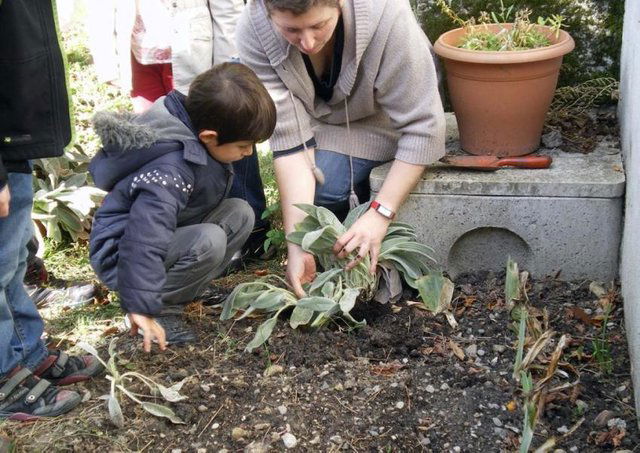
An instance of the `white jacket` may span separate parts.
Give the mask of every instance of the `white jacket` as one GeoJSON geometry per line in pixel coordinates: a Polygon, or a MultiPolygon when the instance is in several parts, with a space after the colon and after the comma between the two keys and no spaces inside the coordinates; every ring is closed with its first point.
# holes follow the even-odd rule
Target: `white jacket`
{"type": "MultiPolygon", "coordinates": [[[[234,36],[236,23],[244,7],[244,0],[174,0],[171,5],[172,29],[167,31],[171,36],[173,80],[176,89],[186,94],[189,86],[194,77],[214,65],[237,57],[234,36]]],[[[115,83],[128,91],[131,87],[130,42],[131,32],[135,19],[135,2],[131,0],[87,0],[87,28],[89,36],[89,44],[98,76],[101,81],[115,83]]]]}

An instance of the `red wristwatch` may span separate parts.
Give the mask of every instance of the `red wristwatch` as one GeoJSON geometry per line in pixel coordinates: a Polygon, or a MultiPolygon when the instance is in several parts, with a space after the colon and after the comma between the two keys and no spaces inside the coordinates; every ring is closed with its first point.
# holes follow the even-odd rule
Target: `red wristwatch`
{"type": "Polygon", "coordinates": [[[395,216],[395,212],[394,212],[390,209],[382,205],[377,201],[373,200],[370,205],[370,208],[375,210],[376,211],[384,217],[390,220],[392,220],[395,216]]]}

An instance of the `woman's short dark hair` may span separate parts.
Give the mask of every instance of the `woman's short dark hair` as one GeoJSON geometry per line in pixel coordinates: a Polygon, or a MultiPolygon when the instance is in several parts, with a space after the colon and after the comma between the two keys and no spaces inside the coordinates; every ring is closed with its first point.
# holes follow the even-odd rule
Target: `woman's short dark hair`
{"type": "Polygon", "coordinates": [[[218,145],[239,141],[247,141],[258,142],[266,140],[272,135],[276,122],[276,109],[273,101],[263,84],[249,67],[239,63],[224,63],[215,66],[197,76],[191,84],[185,104],[186,109],[196,131],[211,130],[218,132],[218,145]]]}
{"type": "Polygon", "coordinates": [[[264,0],[265,5],[270,14],[275,10],[288,11],[295,15],[299,15],[303,14],[313,7],[318,6],[327,6],[339,8],[340,6],[339,0],[264,0]]]}

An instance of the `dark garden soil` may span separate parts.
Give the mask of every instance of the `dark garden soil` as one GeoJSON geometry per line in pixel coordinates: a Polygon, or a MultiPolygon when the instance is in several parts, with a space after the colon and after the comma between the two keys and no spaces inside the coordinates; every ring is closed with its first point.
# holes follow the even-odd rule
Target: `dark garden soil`
{"type": "MultiPolygon", "coordinates": [[[[132,368],[167,385],[187,378],[181,392],[189,398],[171,406],[186,425],[176,425],[152,416],[128,400],[123,405],[126,424],[121,430],[110,423],[105,403],[97,397],[108,392],[109,384],[104,378],[79,388],[88,400],[70,416],[34,424],[6,423],[0,427],[4,435],[16,440],[17,451],[158,451],[189,452],[284,451],[284,438],[297,444],[291,451],[386,451],[480,452],[517,451],[523,423],[523,395],[512,377],[516,339],[515,327],[504,302],[504,276],[484,273],[464,276],[456,281],[454,313],[459,326],[454,331],[443,315],[435,316],[411,304],[411,295],[395,306],[368,303],[357,306],[354,317],[367,319],[367,327],[351,331],[339,322],[321,330],[293,330],[281,320],[267,346],[252,353],[242,352],[260,320],[253,319],[224,323],[218,321],[219,308],[191,306],[190,323],[200,334],[200,343],[186,347],[172,347],[164,354],[144,355],[137,340],[121,334],[118,344],[120,368],[132,368]]],[[[557,371],[542,399],[533,445],[538,446],[554,435],[557,449],[576,452],[634,450],[640,442],[635,416],[621,301],[614,289],[603,298],[616,306],[606,323],[606,345],[612,360],[594,358],[593,340],[602,334],[602,301],[589,290],[590,281],[571,283],[548,279],[529,283],[529,297],[540,328],[554,330],[553,340],[532,364],[534,380],[540,380],[548,366],[551,354],[562,334],[570,337],[557,371]]],[[[219,300],[231,289],[217,286],[208,294],[208,302],[219,300]]],[[[131,390],[145,392],[133,384],[131,390]]]]}

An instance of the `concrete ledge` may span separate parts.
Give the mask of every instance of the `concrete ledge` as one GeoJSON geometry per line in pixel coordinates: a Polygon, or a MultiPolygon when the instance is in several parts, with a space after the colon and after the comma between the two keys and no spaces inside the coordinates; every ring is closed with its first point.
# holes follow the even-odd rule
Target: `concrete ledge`
{"type": "MultiPolygon", "coordinates": [[[[553,168],[540,170],[503,169],[493,172],[483,172],[443,168],[439,164],[426,170],[422,180],[416,187],[398,214],[399,220],[414,225],[420,240],[434,248],[438,260],[453,277],[466,271],[503,269],[509,254],[518,261],[521,267],[538,277],[559,272],[563,279],[591,279],[608,281],[617,277],[622,220],[625,179],[619,148],[612,142],[602,142],[594,152],[587,155],[570,154],[557,150],[541,150],[540,154],[553,155],[553,168]]],[[[380,190],[391,163],[375,169],[371,174],[370,180],[373,194],[380,190]]],[[[448,146],[457,154],[456,144],[448,146]]]]}

